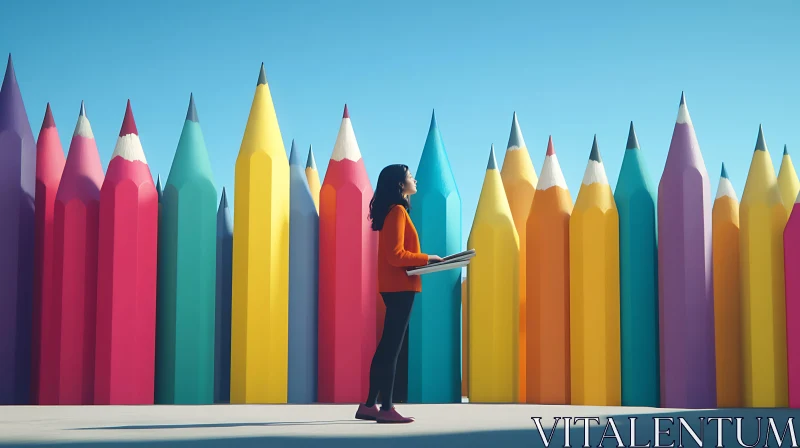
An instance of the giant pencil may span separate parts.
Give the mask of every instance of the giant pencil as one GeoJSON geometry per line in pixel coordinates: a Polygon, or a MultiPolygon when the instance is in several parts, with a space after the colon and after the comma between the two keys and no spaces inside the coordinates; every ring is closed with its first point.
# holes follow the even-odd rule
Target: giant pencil
{"type": "Polygon", "coordinates": [[[158,197],[139,137],[129,100],[119,135],[100,193],[100,212],[98,255],[96,359],[94,398],[95,404],[154,404],[154,366],[155,360],[158,197]]]}
{"type": "Polygon", "coordinates": [[[191,94],[186,117],[163,193],[159,229],[158,268],[158,290],[155,401],[160,404],[212,404],[214,396],[215,319],[216,299],[216,238],[217,192],[214,184],[211,166],[193,96],[191,94]]]}
{"type": "Polygon", "coordinates": [[[527,321],[526,304],[526,237],[527,219],[538,181],[536,173],[525,143],[518,121],[516,113],[513,113],[512,124],[506,152],[501,172],[504,187],[520,242],[519,265],[520,270],[519,281],[519,314],[520,318],[519,327],[519,402],[526,402],[526,325],[527,321]]]}
{"type": "Polygon", "coordinates": [[[42,306],[43,298],[52,295],[53,273],[53,227],[55,198],[63,170],[66,161],[50,105],[48,102],[40,133],[37,141],[35,207],[35,220],[36,218],[34,289],[31,353],[32,360],[31,371],[31,404],[40,404],[41,378],[40,374],[41,356],[41,344],[43,332],[52,331],[42,326],[42,306]]]}
{"type": "Polygon", "coordinates": [[[709,179],[683,93],[664,170],[659,184],[658,200],[659,308],[661,406],[673,408],[703,408],[716,406],[713,281],[712,277],[711,198],[709,179]]]}
{"type": "Polygon", "coordinates": [[[310,144],[306,164],[304,172],[307,179],[307,183],[315,205],[318,213],[319,211],[319,197],[321,185],[320,186],[319,174],[313,152],[312,146],[310,144]]]}
{"type": "MultiPolygon", "coordinates": [[[[461,403],[460,387],[461,281],[461,269],[452,269],[422,276],[422,292],[417,294],[416,302],[412,310],[407,336],[408,346],[408,401],[418,403],[461,403]]],[[[462,246],[462,213],[460,196],[436,119],[433,113],[431,122],[416,174],[418,189],[410,215],[418,231],[423,253],[442,254],[451,254],[459,252],[462,246]]]]}
{"type": "Polygon", "coordinates": [[[462,325],[461,338],[461,350],[462,354],[461,369],[461,393],[462,397],[468,397],[468,375],[469,371],[468,367],[469,351],[469,343],[468,332],[469,328],[468,323],[468,305],[467,282],[465,276],[461,281],[461,321],[462,325]]]}
{"type": "MultiPolygon", "coordinates": [[[[157,317],[156,326],[156,361],[155,368],[157,373],[158,367],[158,342],[160,337],[158,333],[158,328],[160,316],[158,310],[161,306],[162,298],[162,288],[161,286],[163,279],[161,278],[162,274],[161,270],[157,264],[156,293],[156,319],[157,317]]],[[[162,213],[163,187],[160,175],[159,173],[155,185],[158,198],[158,221],[159,235],[157,235],[157,250],[159,254],[163,236],[161,234],[160,225],[161,227],[162,213]]],[[[158,395],[158,379],[156,378],[154,385],[156,395],[158,395]]]]}
{"type": "Polygon", "coordinates": [[[761,127],[759,127],[758,137],[743,193],[740,209],[740,272],[742,311],[741,318],[742,326],[743,406],[748,407],[784,407],[788,406],[786,319],[784,273],[783,234],[787,220],[786,210],[783,204],[775,173],[761,127]]]}
{"type": "Polygon", "coordinates": [[[291,183],[290,190],[290,245],[289,268],[289,320],[288,403],[312,403],[316,401],[317,381],[318,308],[319,224],[319,215],[306,176],[305,166],[293,140],[291,148],[289,162],[291,183]]]}
{"type": "Polygon", "coordinates": [[[719,183],[712,213],[712,228],[715,334],[717,407],[736,408],[742,407],[742,377],[741,300],[739,274],[740,265],[739,240],[740,235],[739,216],[739,202],[723,163],[719,183]]]}
{"type": "Polygon", "coordinates": [[[573,207],[572,200],[555,152],[551,137],[548,142],[547,151],[528,218],[526,248],[527,299],[526,388],[528,403],[547,404],[570,404],[570,305],[569,222],[573,207]]]}
{"type": "Polygon", "coordinates": [[[621,389],[621,404],[625,406],[638,406],[657,407],[659,403],[658,280],[656,216],[656,196],[632,122],[631,122],[624,156],[614,195],[619,217],[620,299],[621,389]]]}
{"type": "Polygon", "coordinates": [[[48,330],[42,339],[42,404],[55,405],[70,405],[93,404],[97,291],[99,210],[100,190],[105,176],[91,126],[82,103],[55,201],[53,249],[53,292],[43,302],[43,324],[48,330]]]}
{"type": "Polygon", "coordinates": [[[283,403],[287,402],[289,250],[290,185],[288,161],[264,68],[262,64],[254,97],[235,167],[234,241],[233,250],[231,364],[231,403],[283,403]]]}
{"type": "Polygon", "coordinates": [[[217,215],[216,277],[215,344],[215,370],[214,403],[230,403],[230,388],[231,332],[231,294],[233,227],[225,187],[223,187],[217,215]]]}
{"type": "MultiPolygon", "coordinates": [[[[159,362],[158,359],[158,346],[160,337],[158,327],[161,316],[158,310],[162,307],[162,270],[158,264],[160,263],[157,259],[156,290],[156,348],[155,375],[158,375],[159,362]]],[[[160,257],[160,250],[163,243],[161,232],[162,211],[163,189],[160,173],[156,178],[155,186],[158,198],[158,221],[157,226],[158,230],[157,241],[157,257],[160,257]]],[[[158,378],[154,378],[154,403],[158,403],[158,378]]]]}
{"type": "Polygon", "coordinates": [[[619,218],[613,195],[607,178],[595,137],[582,184],[575,202],[569,225],[570,275],[570,328],[571,404],[580,405],[617,406],[621,405],[620,315],[619,238],[619,218]]]}
{"type": "Polygon", "coordinates": [[[34,198],[36,185],[36,144],[28,119],[10,55],[0,93],[0,210],[2,214],[0,221],[0,405],[25,404],[30,402],[32,312],[34,276],[35,230],[34,198]]]}
{"type": "Polygon", "coordinates": [[[320,192],[319,287],[318,403],[351,403],[363,401],[368,393],[370,364],[377,344],[376,329],[377,273],[377,232],[373,232],[368,218],[369,206],[373,193],[346,105],[342,121],[320,192]]]}
{"type": "Polygon", "coordinates": [[[785,289],[787,352],[788,401],[789,407],[796,409],[800,408],[800,326],[795,324],[800,320],[800,197],[797,198],[783,234],[785,281],[785,289]]]}
{"type": "Polygon", "coordinates": [[[790,155],[789,154],[787,145],[784,145],[782,160],[777,179],[781,197],[783,203],[787,213],[787,217],[791,214],[794,204],[800,190],[800,180],[797,175],[790,155]]]}
{"type": "Polygon", "coordinates": [[[519,241],[510,207],[507,200],[492,144],[485,176],[467,246],[476,251],[476,256],[467,267],[469,336],[469,402],[514,402],[518,400],[519,372],[518,360],[519,318],[519,270],[518,263],[519,241]]]}

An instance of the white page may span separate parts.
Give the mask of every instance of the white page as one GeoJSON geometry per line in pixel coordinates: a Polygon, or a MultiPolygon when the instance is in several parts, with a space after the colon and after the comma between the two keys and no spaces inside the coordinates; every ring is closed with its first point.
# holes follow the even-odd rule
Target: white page
{"type": "Polygon", "coordinates": [[[459,261],[455,261],[443,262],[435,263],[421,267],[408,270],[406,272],[408,276],[417,275],[421,275],[427,273],[437,272],[447,270],[461,268],[469,264],[469,260],[463,260],[459,261]]]}
{"type": "Polygon", "coordinates": [[[476,253],[474,249],[470,249],[465,251],[464,251],[444,257],[443,256],[443,261],[449,261],[462,258],[470,258],[474,257],[476,253]]]}

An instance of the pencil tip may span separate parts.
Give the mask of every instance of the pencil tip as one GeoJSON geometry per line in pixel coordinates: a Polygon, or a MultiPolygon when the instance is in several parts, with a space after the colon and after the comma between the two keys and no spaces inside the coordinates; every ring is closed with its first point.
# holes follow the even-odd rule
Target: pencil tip
{"type": "Polygon", "coordinates": [[[598,146],[596,134],[595,134],[590,154],[589,159],[599,163],[603,163],[602,162],[599,151],[598,146]]]}
{"type": "Polygon", "coordinates": [[[633,121],[631,121],[629,130],[628,141],[627,139],[626,149],[639,149],[639,144],[637,136],[635,130],[633,121]]]}
{"type": "Polygon", "coordinates": [[[267,84],[267,80],[266,76],[264,63],[263,62],[261,63],[260,72],[258,78],[257,85],[265,85],[267,84]]]}
{"type": "Polygon", "coordinates": [[[552,135],[550,136],[549,136],[547,148],[546,155],[549,156],[555,155],[555,152],[553,143],[552,139],[552,135]]]}
{"type": "Polygon", "coordinates": [[[195,103],[193,96],[193,93],[190,93],[190,99],[187,111],[186,117],[186,121],[191,121],[199,123],[199,119],[195,103]]]}
{"type": "Polygon", "coordinates": [[[764,136],[763,131],[762,125],[759,125],[759,130],[756,144],[755,149],[755,151],[767,151],[767,147],[764,136]]]}
{"type": "Polygon", "coordinates": [[[494,145],[492,144],[491,146],[488,164],[487,165],[487,170],[493,170],[497,169],[497,164],[495,154],[494,145]]]}

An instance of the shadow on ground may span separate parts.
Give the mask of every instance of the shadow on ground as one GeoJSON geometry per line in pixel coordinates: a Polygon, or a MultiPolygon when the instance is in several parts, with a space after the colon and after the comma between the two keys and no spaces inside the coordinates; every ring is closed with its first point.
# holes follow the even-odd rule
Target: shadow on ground
{"type": "MultiPolygon", "coordinates": [[[[0,447],[56,446],[98,448],[115,447],[128,448],[132,447],[181,448],[285,447],[290,448],[321,447],[329,448],[450,447],[466,448],[477,447],[501,448],[508,447],[637,447],[641,448],[728,447],[797,447],[800,440],[800,411],[785,409],[724,409],[705,411],[687,411],[671,413],[635,414],[613,415],[613,423],[600,417],[600,426],[595,420],[591,422],[587,442],[583,421],[572,422],[569,431],[569,443],[565,443],[564,428],[543,427],[541,435],[532,419],[529,429],[512,429],[417,435],[402,435],[402,427],[393,434],[355,436],[325,437],[308,435],[213,438],[185,440],[142,440],[132,441],[62,442],[39,444],[6,444],[0,443],[0,447]],[[656,444],[656,417],[661,431],[656,444]],[[721,421],[722,433],[717,431],[721,421]]],[[[73,429],[89,431],[219,428],[243,426],[322,425],[369,425],[374,423],[347,420],[326,421],[157,425],[138,425],[73,429]]]]}
{"type": "Polygon", "coordinates": [[[146,425],[109,426],[99,427],[72,428],[69,430],[150,430],[173,429],[219,428],[252,427],[291,426],[307,426],[330,425],[341,424],[345,425],[372,424],[371,422],[367,422],[356,420],[332,420],[330,421],[310,421],[288,422],[252,422],[230,423],[208,423],[200,424],[146,425]]]}
{"type": "Polygon", "coordinates": [[[416,436],[350,437],[334,437],[294,436],[290,437],[276,436],[269,436],[191,440],[136,441],[70,442],[39,444],[0,444],[3,447],[20,447],[43,446],[106,448],[118,447],[125,448],[139,447],[174,448],[248,448],[252,447],[321,448],[383,448],[406,447],[411,448],[456,447],[463,448],[482,447],[493,447],[537,446],[531,444],[532,436],[536,435],[535,431],[517,430],[506,430],[502,431],[478,432],[416,436]]]}

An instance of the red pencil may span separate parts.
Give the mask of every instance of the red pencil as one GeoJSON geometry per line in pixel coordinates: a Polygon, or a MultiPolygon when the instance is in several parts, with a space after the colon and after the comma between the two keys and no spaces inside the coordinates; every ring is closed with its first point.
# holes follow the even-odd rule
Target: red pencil
{"type": "Polygon", "coordinates": [[[141,146],[129,100],[119,136],[100,194],[100,214],[98,256],[97,331],[96,337],[95,404],[154,404],[155,319],[156,303],[158,196],[141,146]]]}
{"type": "Polygon", "coordinates": [[[350,403],[363,401],[366,397],[369,385],[369,368],[376,345],[377,233],[372,231],[368,217],[373,191],[361,156],[346,105],[342,122],[320,193],[319,288],[318,401],[325,403],[350,403]]]}

